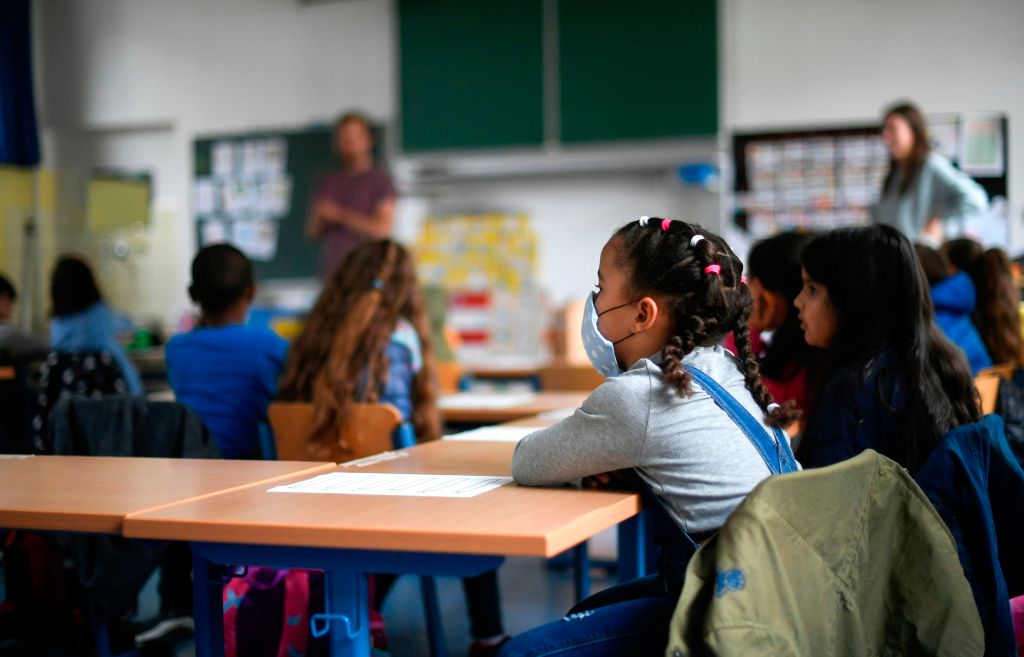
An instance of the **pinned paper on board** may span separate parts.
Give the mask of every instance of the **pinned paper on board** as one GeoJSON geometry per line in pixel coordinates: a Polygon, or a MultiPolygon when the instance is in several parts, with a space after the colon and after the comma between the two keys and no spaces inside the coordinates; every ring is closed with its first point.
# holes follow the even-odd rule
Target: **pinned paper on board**
{"type": "Polygon", "coordinates": [[[206,220],[201,223],[201,246],[224,243],[228,241],[228,230],[227,226],[223,221],[217,220],[206,220]]]}
{"type": "Polygon", "coordinates": [[[1002,176],[1005,170],[1002,122],[999,115],[965,115],[960,125],[960,138],[958,163],[961,170],[971,175],[980,176],[1002,176]]]}

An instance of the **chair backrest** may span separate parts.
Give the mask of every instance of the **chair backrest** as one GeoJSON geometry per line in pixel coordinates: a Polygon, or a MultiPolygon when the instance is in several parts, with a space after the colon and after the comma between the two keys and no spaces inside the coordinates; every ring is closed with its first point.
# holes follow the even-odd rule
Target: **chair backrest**
{"type": "Polygon", "coordinates": [[[541,389],[547,391],[579,391],[588,392],[593,390],[605,382],[605,377],[599,373],[591,365],[561,364],[552,364],[540,369],[539,374],[541,389]]]}
{"type": "Polygon", "coordinates": [[[435,370],[437,374],[438,384],[440,392],[445,393],[450,393],[457,392],[460,388],[460,382],[463,374],[461,368],[456,361],[437,361],[435,364],[435,370]]]}
{"type": "Polygon", "coordinates": [[[368,403],[353,403],[345,419],[337,440],[331,446],[329,455],[314,453],[309,442],[314,418],[314,409],[312,403],[298,402],[272,402],[268,409],[268,418],[274,434],[274,439],[278,460],[329,460],[340,462],[356,459],[393,449],[393,432],[401,423],[401,416],[398,410],[390,404],[368,403]]]}
{"type": "Polygon", "coordinates": [[[980,396],[982,414],[985,415],[995,412],[998,396],[999,387],[1001,378],[999,374],[995,372],[983,372],[976,376],[974,380],[980,396]]]}
{"type": "Polygon", "coordinates": [[[988,375],[1001,376],[1008,380],[1012,380],[1014,372],[1017,367],[1017,363],[1011,362],[996,364],[990,367],[978,371],[977,376],[984,376],[988,375]]]}

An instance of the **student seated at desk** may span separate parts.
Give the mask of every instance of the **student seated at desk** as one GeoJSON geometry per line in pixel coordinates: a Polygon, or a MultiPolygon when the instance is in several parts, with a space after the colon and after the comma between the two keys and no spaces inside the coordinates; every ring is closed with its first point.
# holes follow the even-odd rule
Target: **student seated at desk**
{"type": "MultiPolygon", "coordinates": [[[[1011,363],[1018,370],[1024,363],[1024,340],[1022,336],[1019,310],[1020,302],[1020,293],[1014,280],[1010,262],[1006,253],[999,248],[984,249],[980,243],[968,238],[959,238],[945,243],[941,250],[949,259],[954,268],[971,276],[977,296],[977,302],[972,317],[995,365],[1011,363]]],[[[1014,382],[1021,383],[1020,375],[1015,375],[1014,382]]]]}
{"type": "Polygon", "coordinates": [[[974,375],[981,370],[992,366],[993,362],[971,318],[971,314],[976,304],[976,296],[973,282],[967,273],[960,271],[953,271],[947,258],[942,253],[923,244],[914,244],[915,251],[920,261],[931,291],[931,296],[935,311],[935,322],[950,341],[963,350],[974,375]]]}
{"type": "Polygon", "coordinates": [[[193,410],[207,426],[225,458],[260,458],[259,427],[265,420],[268,406],[276,393],[278,377],[282,369],[288,343],[269,329],[244,325],[255,291],[251,262],[242,252],[226,243],[204,247],[194,258],[189,294],[201,307],[199,325],[192,331],[172,337],[165,349],[168,378],[177,400],[193,410]]]}
{"type": "Polygon", "coordinates": [[[578,604],[565,618],[515,637],[498,654],[507,657],[554,655],[663,655],[667,642],[669,621],[678,599],[687,561],[695,546],[716,531],[745,496],[765,477],[798,468],[782,428],[800,416],[791,402],[777,406],[759,374],[747,324],[754,300],[742,277],[742,264],[724,240],[700,227],[681,221],[643,217],[620,228],[601,250],[597,290],[588,297],[582,326],[584,347],[596,370],[608,377],[569,418],[524,438],[515,449],[512,471],[520,485],[556,485],[584,478],[607,483],[614,471],[629,470],[651,494],[682,541],[664,544],[660,575],[638,579],[599,593],[578,604]],[[732,330],[739,359],[723,349],[722,340],[732,330]]]}
{"type": "MultiPolygon", "coordinates": [[[[388,239],[366,242],[354,248],[326,282],[301,334],[295,341],[288,356],[279,394],[280,400],[313,402],[317,420],[310,438],[311,455],[331,453],[327,444],[338,440],[342,419],[353,402],[376,402],[394,404],[405,422],[411,422],[418,442],[440,438],[441,426],[429,325],[424,298],[417,281],[413,259],[407,249],[388,239]]],[[[473,641],[471,656],[488,656],[504,638],[496,573],[492,571],[464,580],[473,641]]],[[[394,577],[377,575],[375,609],[379,609],[394,577]]]]}
{"type": "Polygon", "coordinates": [[[72,256],[64,256],[58,260],[51,278],[51,297],[53,318],[51,322],[51,349],[58,352],[108,352],[116,362],[127,385],[127,392],[134,395],[145,394],[137,371],[128,358],[118,338],[132,329],[132,323],[125,317],[115,314],[104,302],[89,265],[82,259],[72,256]]]}
{"type": "Polygon", "coordinates": [[[49,348],[46,342],[29,335],[14,325],[12,320],[17,299],[17,293],[11,282],[5,277],[0,274],[0,351],[6,351],[16,356],[28,356],[45,354],[49,348]]]}
{"type": "Polygon", "coordinates": [[[976,390],[966,358],[937,328],[925,274],[908,239],[891,226],[878,226],[838,229],[812,240],[802,251],[804,286],[796,302],[807,343],[824,350],[829,363],[823,390],[801,440],[798,456],[805,467],[823,467],[850,458],[870,448],[896,461],[914,473],[948,431],[963,424],[978,422],[980,414],[976,390]]]}

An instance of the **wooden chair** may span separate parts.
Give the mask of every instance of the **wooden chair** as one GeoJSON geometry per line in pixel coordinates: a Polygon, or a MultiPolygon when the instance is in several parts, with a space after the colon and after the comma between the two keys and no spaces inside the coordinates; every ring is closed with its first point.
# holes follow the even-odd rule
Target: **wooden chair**
{"type": "MultiPolygon", "coordinates": [[[[393,449],[402,439],[396,433],[402,426],[402,420],[399,410],[390,404],[374,403],[354,403],[344,420],[338,441],[332,446],[330,461],[342,462],[374,455],[393,449]]],[[[316,455],[311,452],[308,441],[314,418],[314,409],[312,403],[298,402],[272,402],[268,409],[268,417],[273,433],[278,460],[326,460],[323,455],[316,455]]],[[[441,657],[444,653],[443,629],[435,579],[431,577],[421,575],[420,580],[426,618],[431,655],[441,657]]]]}
{"type": "MultiPolygon", "coordinates": [[[[330,460],[342,462],[374,455],[394,448],[393,434],[401,424],[401,415],[395,407],[389,404],[365,403],[354,403],[344,421],[338,441],[331,446],[330,460]]],[[[268,409],[268,418],[273,431],[277,457],[282,460],[326,460],[323,455],[317,456],[312,453],[308,441],[314,418],[313,404],[302,402],[273,402],[268,409]]]]}
{"type": "Polygon", "coordinates": [[[1017,368],[1017,364],[1011,361],[1009,362],[997,364],[981,370],[977,373],[977,377],[989,375],[1001,376],[1008,380],[1012,380],[1014,372],[1017,368]]]}
{"type": "Polygon", "coordinates": [[[588,392],[593,390],[605,382],[605,377],[600,374],[589,365],[576,365],[564,363],[555,363],[542,368],[539,372],[541,390],[550,391],[579,391],[588,392]]]}
{"type": "Polygon", "coordinates": [[[437,375],[439,389],[441,393],[451,393],[458,392],[461,388],[463,373],[457,362],[451,361],[438,361],[434,364],[437,375]]]}
{"type": "Polygon", "coordinates": [[[979,373],[974,380],[980,396],[982,414],[985,415],[995,412],[1001,378],[998,373],[984,371],[979,373]]]}

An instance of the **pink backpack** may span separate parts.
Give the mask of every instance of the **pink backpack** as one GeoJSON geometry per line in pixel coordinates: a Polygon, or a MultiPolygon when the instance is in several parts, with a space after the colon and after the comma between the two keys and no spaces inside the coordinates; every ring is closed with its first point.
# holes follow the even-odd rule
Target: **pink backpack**
{"type": "Polygon", "coordinates": [[[1024,655],[1024,596],[1020,596],[1010,600],[1011,614],[1017,647],[1020,654],[1024,655]]]}
{"type": "MultiPolygon", "coordinates": [[[[278,569],[259,567],[249,567],[245,575],[231,579],[223,588],[223,605],[225,657],[326,657],[329,653],[326,637],[313,638],[310,631],[310,617],[324,610],[323,571],[303,569],[278,569]]],[[[370,609],[370,627],[372,647],[387,649],[387,642],[383,620],[379,612],[370,609]]],[[[373,580],[371,576],[369,596],[372,601],[374,591],[373,580]]]]}

